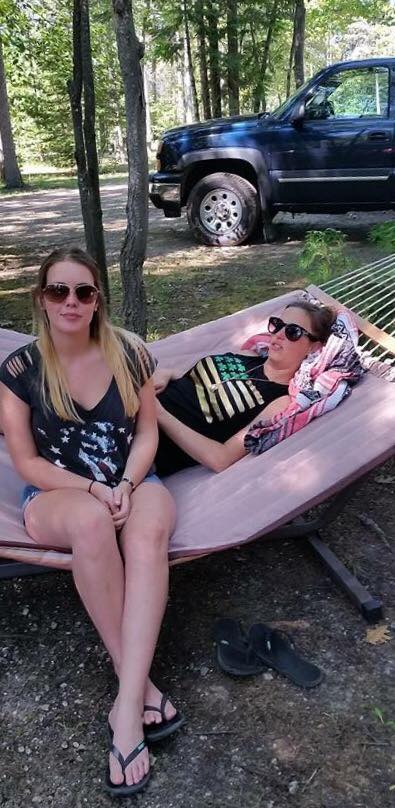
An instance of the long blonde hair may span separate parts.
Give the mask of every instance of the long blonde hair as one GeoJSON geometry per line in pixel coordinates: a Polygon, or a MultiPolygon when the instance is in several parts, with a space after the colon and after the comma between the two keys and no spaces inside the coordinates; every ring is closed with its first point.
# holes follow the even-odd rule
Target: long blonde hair
{"type": "Polygon", "coordinates": [[[37,284],[32,290],[34,314],[38,334],[37,345],[42,360],[41,381],[41,395],[43,403],[46,408],[52,407],[60,419],[83,422],[77,412],[70,393],[69,387],[52,339],[48,317],[42,306],[42,292],[46,285],[48,271],[55,264],[61,261],[68,260],[86,267],[91,272],[95,286],[98,290],[97,307],[90,324],[90,338],[98,344],[105,360],[113,375],[127,416],[133,417],[139,409],[138,391],[140,384],[148,379],[148,364],[147,353],[143,342],[136,335],[111,325],[107,313],[97,264],[89,255],[79,248],[63,248],[54,250],[42,263],[39,270],[37,284]],[[128,347],[135,352],[139,367],[132,366],[127,351],[128,347]]]}

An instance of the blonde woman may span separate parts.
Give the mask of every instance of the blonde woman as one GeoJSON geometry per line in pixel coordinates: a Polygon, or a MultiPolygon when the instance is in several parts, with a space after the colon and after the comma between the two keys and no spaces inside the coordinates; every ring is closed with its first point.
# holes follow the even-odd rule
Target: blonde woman
{"type": "Polygon", "coordinates": [[[10,355],[0,370],[1,415],[7,444],[17,472],[27,483],[22,501],[26,532],[42,546],[73,550],[73,576],[78,592],[111,657],[119,683],[118,694],[109,716],[109,729],[112,742],[105,788],[114,796],[128,796],[142,789],[149,779],[149,758],[146,741],[162,738],[179,728],[183,719],[149,679],[149,672],[165,607],[168,588],[168,539],[174,524],[175,510],[171,495],[150,470],[158,442],[153,381],[154,361],[139,338],[112,327],[107,317],[96,263],[79,249],[56,250],[43,262],[33,296],[35,313],[38,323],[38,339],[10,355]]]}

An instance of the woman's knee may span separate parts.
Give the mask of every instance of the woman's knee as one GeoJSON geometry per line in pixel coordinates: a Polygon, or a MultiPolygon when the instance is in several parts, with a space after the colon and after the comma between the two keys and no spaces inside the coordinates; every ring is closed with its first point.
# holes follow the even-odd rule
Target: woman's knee
{"type": "Polygon", "coordinates": [[[93,558],[102,554],[103,552],[116,546],[116,534],[111,515],[107,507],[95,499],[79,516],[77,515],[72,524],[69,525],[69,535],[74,551],[88,555],[93,558]]]}
{"type": "Polygon", "coordinates": [[[168,523],[159,517],[148,517],[142,525],[128,525],[124,531],[121,540],[122,551],[126,562],[129,558],[132,563],[139,560],[150,563],[168,558],[169,532],[170,534],[168,523]]]}

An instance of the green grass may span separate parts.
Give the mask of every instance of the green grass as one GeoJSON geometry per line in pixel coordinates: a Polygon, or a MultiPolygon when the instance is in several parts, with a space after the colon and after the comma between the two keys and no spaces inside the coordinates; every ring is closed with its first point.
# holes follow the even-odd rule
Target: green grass
{"type": "MultiPolygon", "coordinates": [[[[40,174],[23,174],[24,188],[12,190],[6,188],[3,183],[0,183],[0,195],[18,194],[43,190],[74,189],[78,188],[77,178],[73,171],[72,172],[40,174]]],[[[104,173],[100,174],[100,182],[111,181],[125,181],[127,178],[127,172],[124,170],[110,173],[104,173]]]]}
{"type": "MultiPolygon", "coordinates": [[[[220,265],[213,264],[207,267],[181,265],[164,271],[159,268],[145,272],[145,278],[148,306],[149,327],[148,339],[156,339],[229,314],[302,285],[306,281],[296,269],[296,259],[280,272],[276,263],[263,260],[247,267],[231,262],[220,265]]],[[[18,277],[0,279],[0,326],[29,333],[32,327],[30,290],[32,285],[32,276],[23,275],[23,269],[18,272],[18,277]]],[[[122,287],[119,269],[114,267],[109,273],[111,300],[111,319],[116,324],[122,324],[122,287]]]]}

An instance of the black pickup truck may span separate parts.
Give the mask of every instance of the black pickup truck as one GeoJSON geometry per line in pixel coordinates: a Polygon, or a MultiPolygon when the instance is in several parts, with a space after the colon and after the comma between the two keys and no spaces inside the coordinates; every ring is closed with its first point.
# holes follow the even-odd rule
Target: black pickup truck
{"type": "Polygon", "coordinates": [[[189,224],[197,238],[205,244],[221,246],[243,244],[259,224],[266,239],[273,240],[272,219],[278,211],[307,212],[344,212],[350,210],[395,209],[395,58],[376,58],[367,60],[338,63],[322,70],[273,112],[217,119],[176,128],[166,132],[158,148],[157,169],[150,177],[150,200],[169,217],[180,216],[182,207],[186,205],[189,224]]]}

